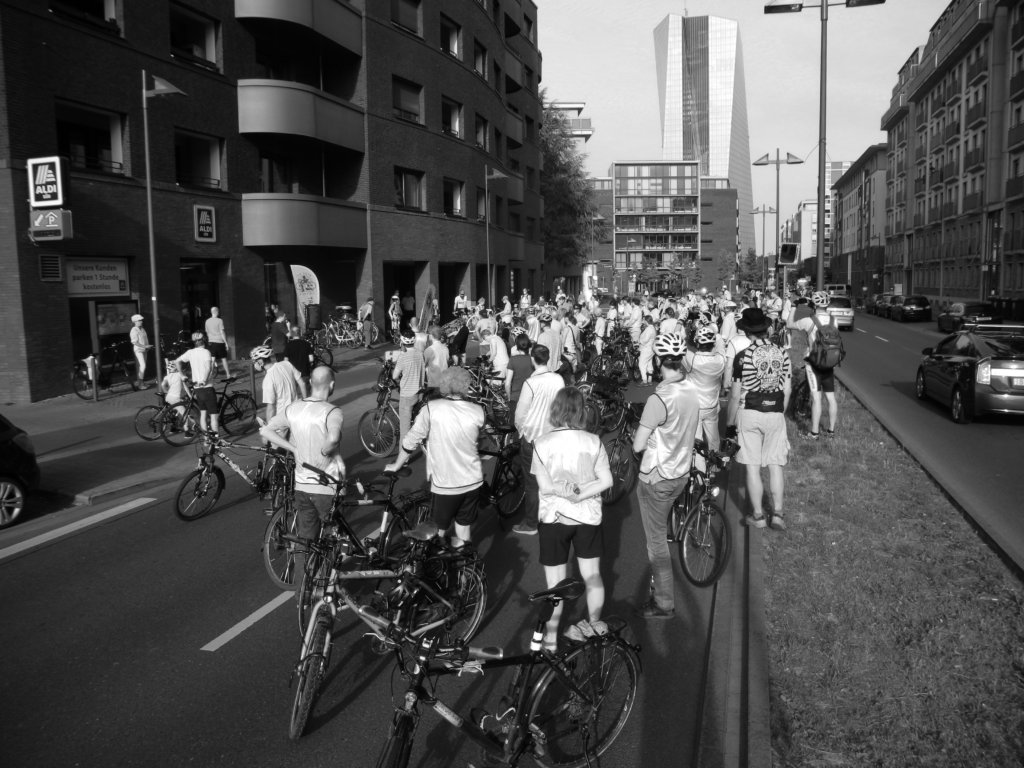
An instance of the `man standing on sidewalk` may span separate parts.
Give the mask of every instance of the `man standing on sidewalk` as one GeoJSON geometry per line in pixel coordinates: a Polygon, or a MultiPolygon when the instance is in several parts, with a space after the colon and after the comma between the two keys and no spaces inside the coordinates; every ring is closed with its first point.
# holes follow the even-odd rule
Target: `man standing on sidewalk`
{"type": "Polygon", "coordinates": [[[230,378],[226,333],[223,319],[219,316],[219,307],[210,307],[211,316],[205,320],[205,327],[208,343],[208,347],[213,358],[215,368],[218,361],[223,362],[224,378],[230,378]]]}

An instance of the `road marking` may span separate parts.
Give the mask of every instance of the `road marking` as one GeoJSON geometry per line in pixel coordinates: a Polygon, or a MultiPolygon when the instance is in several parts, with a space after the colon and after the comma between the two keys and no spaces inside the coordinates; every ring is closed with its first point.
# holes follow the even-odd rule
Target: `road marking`
{"type": "Polygon", "coordinates": [[[28,550],[117,516],[155,501],[153,498],[137,498],[97,514],[10,546],[0,550],[0,562],[28,550]]]}
{"type": "Polygon", "coordinates": [[[879,336],[875,336],[875,338],[881,341],[888,343],[889,340],[885,338],[879,336]]]}
{"type": "Polygon", "coordinates": [[[859,328],[856,328],[857,331],[862,333],[866,333],[868,332],[863,329],[859,328]]]}
{"type": "Polygon", "coordinates": [[[268,615],[281,605],[293,598],[294,593],[290,591],[285,591],[222,634],[204,646],[199,650],[214,652],[268,615]]]}

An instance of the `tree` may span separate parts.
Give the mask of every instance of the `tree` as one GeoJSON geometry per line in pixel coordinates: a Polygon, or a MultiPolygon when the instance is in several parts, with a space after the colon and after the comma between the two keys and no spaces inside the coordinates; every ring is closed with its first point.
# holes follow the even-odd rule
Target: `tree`
{"type": "MultiPolygon", "coordinates": [[[[540,175],[540,189],[544,202],[543,236],[546,262],[562,269],[577,268],[586,261],[594,218],[599,214],[599,208],[583,167],[587,155],[580,152],[571,132],[569,124],[562,112],[551,108],[545,91],[541,91],[541,99],[544,104],[543,118],[539,134],[539,142],[543,159],[543,169],[540,175]]],[[[605,222],[598,222],[596,237],[604,237],[605,222]]]]}
{"type": "Polygon", "coordinates": [[[742,259],[738,269],[737,276],[738,282],[743,283],[762,284],[764,277],[763,261],[757,256],[756,250],[752,247],[748,249],[746,256],[742,259]]]}

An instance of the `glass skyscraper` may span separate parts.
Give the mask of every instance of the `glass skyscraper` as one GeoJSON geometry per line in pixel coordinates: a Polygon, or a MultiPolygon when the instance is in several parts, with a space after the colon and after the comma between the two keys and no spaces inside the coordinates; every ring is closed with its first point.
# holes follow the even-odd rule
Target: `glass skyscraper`
{"type": "Polygon", "coordinates": [[[670,161],[699,161],[701,178],[728,179],[729,186],[738,190],[738,248],[741,255],[755,246],[750,153],[742,51],[737,21],[711,16],[690,17],[670,14],[655,28],[654,39],[661,112],[663,159],[670,161]]]}

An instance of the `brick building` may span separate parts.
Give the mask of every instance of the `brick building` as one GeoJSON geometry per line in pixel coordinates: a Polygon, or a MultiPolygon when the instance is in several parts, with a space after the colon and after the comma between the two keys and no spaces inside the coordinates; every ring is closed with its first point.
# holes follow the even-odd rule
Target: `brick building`
{"type": "Polygon", "coordinates": [[[322,309],[411,291],[420,305],[433,287],[444,311],[460,288],[486,296],[488,259],[496,294],[543,286],[538,131],[541,120],[536,6],[529,0],[350,0],[1,0],[0,247],[7,278],[0,289],[6,332],[0,342],[0,389],[6,401],[38,400],[68,391],[71,361],[127,334],[130,314],[141,311],[152,334],[143,119],[143,69],[184,92],[147,98],[160,325],[163,333],[198,327],[214,305],[221,307],[234,357],[241,356],[264,336],[264,304],[275,301],[297,315],[289,265],[309,266],[319,277],[322,309]],[[74,237],[31,242],[26,160],[61,156],[74,237]]]}

